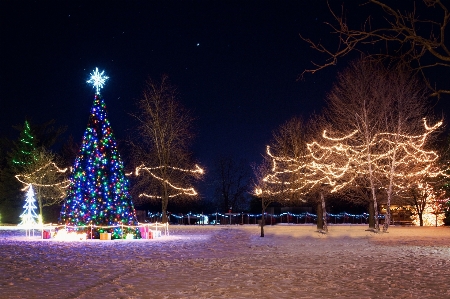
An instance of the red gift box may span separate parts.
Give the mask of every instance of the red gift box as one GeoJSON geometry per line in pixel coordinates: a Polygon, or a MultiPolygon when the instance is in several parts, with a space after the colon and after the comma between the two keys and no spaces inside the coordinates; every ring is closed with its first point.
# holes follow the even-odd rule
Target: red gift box
{"type": "Polygon", "coordinates": [[[43,231],[43,239],[50,239],[51,237],[51,233],[48,231],[43,231]]]}

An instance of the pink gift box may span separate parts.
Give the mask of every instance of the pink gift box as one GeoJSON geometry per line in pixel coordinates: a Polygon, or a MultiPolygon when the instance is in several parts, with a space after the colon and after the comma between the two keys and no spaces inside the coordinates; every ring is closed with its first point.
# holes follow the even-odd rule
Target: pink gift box
{"type": "Polygon", "coordinates": [[[139,227],[139,229],[141,234],[141,238],[144,239],[153,239],[153,235],[152,233],[147,226],[143,226],[139,227]]]}

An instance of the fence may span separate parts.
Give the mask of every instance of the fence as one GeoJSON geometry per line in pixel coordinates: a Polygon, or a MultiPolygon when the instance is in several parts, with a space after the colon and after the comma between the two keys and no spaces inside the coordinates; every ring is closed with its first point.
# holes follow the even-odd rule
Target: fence
{"type": "MultiPolygon", "coordinates": [[[[186,214],[168,214],[169,222],[177,224],[189,225],[200,224],[259,224],[262,218],[262,214],[240,213],[227,213],[199,214],[190,213],[186,214]]],[[[287,212],[279,214],[273,214],[265,213],[265,224],[276,224],[280,223],[291,224],[312,224],[317,223],[317,215],[307,212],[298,214],[287,212]]],[[[327,213],[327,222],[331,224],[368,224],[369,215],[367,213],[359,214],[352,214],[344,212],[337,214],[327,213]]],[[[151,222],[161,221],[162,215],[161,213],[149,213],[147,215],[147,220],[151,222]]],[[[379,219],[384,219],[384,215],[379,215],[379,219]]]]}

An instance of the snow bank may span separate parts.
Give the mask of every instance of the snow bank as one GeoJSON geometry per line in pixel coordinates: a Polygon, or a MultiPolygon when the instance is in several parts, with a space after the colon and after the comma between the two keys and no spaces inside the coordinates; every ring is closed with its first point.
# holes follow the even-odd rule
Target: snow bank
{"type": "Polygon", "coordinates": [[[330,226],[328,235],[318,234],[314,226],[302,225],[265,226],[266,238],[259,238],[260,227],[250,225],[236,226],[170,226],[170,235],[155,240],[123,240],[105,241],[95,240],[67,242],[26,238],[23,230],[0,227],[0,298],[249,298],[373,298],[380,297],[403,298],[450,298],[450,291],[447,287],[450,264],[450,227],[390,227],[389,232],[377,234],[365,230],[367,226],[330,226]]]}

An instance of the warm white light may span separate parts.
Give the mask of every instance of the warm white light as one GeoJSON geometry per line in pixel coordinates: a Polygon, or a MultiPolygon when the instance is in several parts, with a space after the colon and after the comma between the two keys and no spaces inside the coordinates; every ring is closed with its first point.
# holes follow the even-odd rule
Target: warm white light
{"type": "Polygon", "coordinates": [[[384,132],[375,134],[370,141],[370,146],[355,145],[348,141],[358,132],[355,131],[345,136],[338,138],[328,136],[325,130],[322,136],[326,143],[332,145],[324,145],[315,141],[307,144],[308,154],[297,158],[282,156],[277,156],[271,153],[269,145],[267,149],[267,155],[272,159],[272,171],[262,181],[268,184],[267,188],[254,190],[256,195],[266,194],[273,195],[288,192],[300,194],[308,193],[313,187],[327,185],[330,192],[335,192],[353,183],[358,176],[364,174],[370,163],[373,170],[379,178],[387,178],[391,176],[395,177],[394,186],[400,190],[406,190],[410,187],[409,182],[413,179],[425,176],[429,177],[446,176],[445,169],[441,169],[437,164],[439,156],[436,151],[426,150],[425,146],[429,136],[441,126],[441,121],[430,127],[424,118],[424,132],[419,135],[407,135],[384,132]],[[396,158],[395,163],[396,172],[392,172],[387,162],[394,154],[396,158]],[[286,180],[286,176],[290,177],[295,176],[295,181],[286,180]],[[370,153],[371,161],[364,159],[370,153]],[[272,185],[276,191],[270,191],[272,185]]]}
{"type": "Polygon", "coordinates": [[[59,230],[54,237],[55,240],[68,241],[73,241],[86,240],[87,238],[87,237],[86,233],[69,232],[64,229],[60,230],[59,230]]]}
{"type": "MultiPolygon", "coordinates": [[[[176,190],[173,194],[167,196],[170,198],[182,195],[195,196],[198,194],[194,188],[185,188],[177,186],[167,180],[165,180],[159,176],[154,173],[154,170],[159,170],[165,168],[190,173],[194,175],[202,175],[205,171],[197,165],[194,166],[196,167],[192,170],[169,166],[150,167],[146,167],[143,163],[142,165],[136,168],[135,175],[138,176],[140,175],[140,170],[144,170],[148,172],[152,177],[160,181],[164,182],[173,189],[176,190]]],[[[162,197],[155,195],[151,195],[143,193],[139,195],[139,197],[160,198],[162,197]]]]}
{"type": "MultiPolygon", "coordinates": [[[[35,181],[42,179],[48,175],[53,172],[57,172],[62,174],[70,170],[67,168],[62,169],[58,167],[55,163],[51,162],[41,167],[35,171],[29,174],[23,174],[15,175],[16,179],[25,185],[22,191],[26,191],[29,187],[29,186],[33,185],[36,187],[55,187],[68,188],[70,181],[66,179],[58,183],[50,184],[40,184],[35,181]]],[[[62,196],[65,196],[65,193],[63,191],[62,196]]]]}

